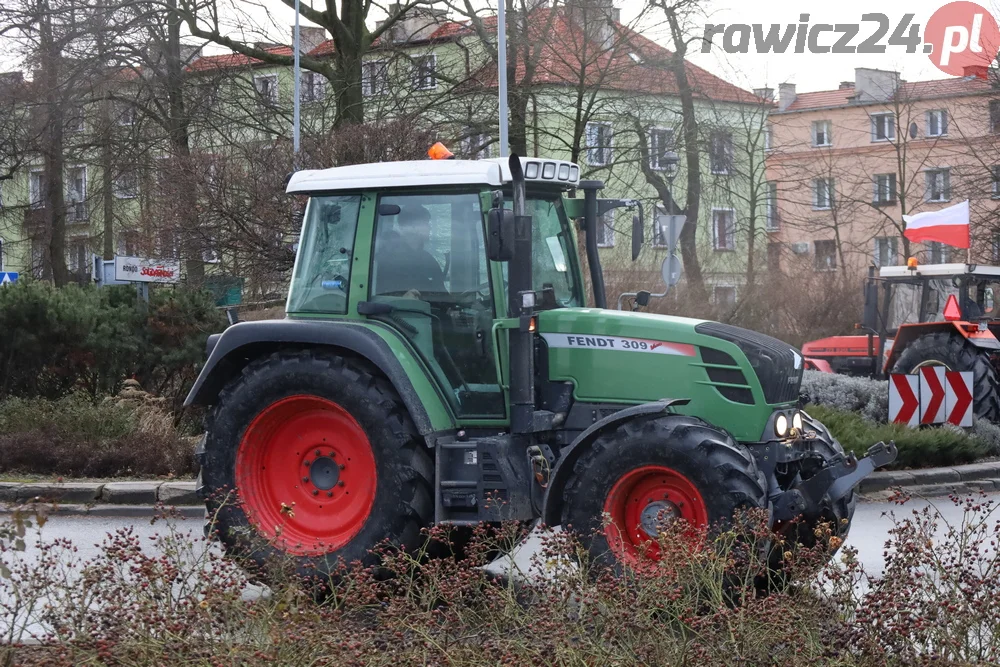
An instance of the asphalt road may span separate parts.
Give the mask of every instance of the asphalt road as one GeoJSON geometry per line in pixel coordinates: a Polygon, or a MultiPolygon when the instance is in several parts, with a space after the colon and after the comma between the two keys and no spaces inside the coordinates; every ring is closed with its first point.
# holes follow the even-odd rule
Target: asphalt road
{"type": "MultiPolygon", "coordinates": [[[[938,509],[944,519],[951,522],[960,521],[962,512],[947,497],[930,500],[912,500],[903,507],[882,502],[863,502],[858,504],[851,532],[846,544],[857,549],[862,563],[870,574],[877,575],[882,572],[884,562],[883,553],[887,532],[892,526],[892,520],[888,513],[894,512],[898,516],[908,515],[912,509],[918,509],[932,502],[938,509]]],[[[41,534],[43,539],[59,538],[70,541],[77,549],[76,557],[82,560],[98,555],[100,543],[104,536],[117,530],[131,527],[144,544],[150,544],[152,535],[165,531],[163,521],[152,525],[148,518],[122,517],[62,516],[57,514],[50,517],[41,534]]],[[[515,553],[515,559],[521,569],[526,569],[537,547],[538,539],[533,536],[515,553]]],[[[203,532],[201,519],[179,519],[173,525],[182,533],[200,537],[203,532]]],[[[37,554],[37,535],[29,534],[26,557],[31,558],[37,554]]],[[[991,497],[1000,502],[1000,493],[991,497]]]]}

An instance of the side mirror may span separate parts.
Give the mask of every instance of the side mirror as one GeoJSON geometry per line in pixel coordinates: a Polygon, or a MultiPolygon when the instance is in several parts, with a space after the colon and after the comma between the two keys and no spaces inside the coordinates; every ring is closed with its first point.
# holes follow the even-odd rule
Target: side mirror
{"type": "Polygon", "coordinates": [[[642,219],[641,208],[640,213],[632,217],[632,239],[631,246],[632,262],[636,261],[641,250],[644,240],[644,224],[642,219]]]}
{"type": "Polygon", "coordinates": [[[487,240],[487,254],[489,259],[493,261],[511,261],[514,256],[514,224],[515,216],[513,211],[495,208],[488,211],[487,240]]]}

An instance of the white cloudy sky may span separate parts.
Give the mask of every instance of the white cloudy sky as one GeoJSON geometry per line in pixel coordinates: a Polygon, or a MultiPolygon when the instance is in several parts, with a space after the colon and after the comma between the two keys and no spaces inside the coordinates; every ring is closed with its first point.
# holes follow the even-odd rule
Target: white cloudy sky
{"type": "MultiPolygon", "coordinates": [[[[718,44],[711,54],[693,53],[692,61],[744,88],[767,86],[775,87],[782,82],[796,83],[799,91],[835,89],[840,81],[852,80],[855,67],[872,67],[898,70],[907,81],[943,77],[922,53],[907,54],[902,47],[888,47],[886,54],[863,55],[847,54],[725,54],[718,44]]],[[[875,7],[870,0],[840,0],[835,3],[817,0],[802,0],[796,3],[758,0],[707,0],[703,16],[692,22],[699,26],[709,23],[762,23],[766,32],[768,25],[797,23],[801,12],[810,13],[810,23],[860,23],[862,14],[876,10],[886,14],[893,28],[904,13],[915,13],[914,22],[923,26],[934,11],[943,4],[945,0],[886,0],[875,7]]],[[[275,39],[287,40],[294,13],[279,0],[236,0],[275,39]]],[[[632,20],[643,10],[644,0],[616,0],[626,22],[632,20]]],[[[9,56],[4,58],[5,47],[0,37],[0,65],[10,66],[14,64],[9,56]]],[[[980,0],[997,17],[999,0],[980,0]]],[[[864,24],[855,44],[871,32],[873,24],[864,24]]],[[[656,40],[658,30],[654,26],[649,35],[656,40]]],[[[660,23],[652,15],[649,22],[660,23]]],[[[487,0],[493,6],[496,0],[487,0]]]]}

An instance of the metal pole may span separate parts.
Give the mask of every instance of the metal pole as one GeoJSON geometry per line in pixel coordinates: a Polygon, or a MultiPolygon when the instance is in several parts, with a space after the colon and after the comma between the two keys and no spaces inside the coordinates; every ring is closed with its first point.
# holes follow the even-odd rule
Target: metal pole
{"type": "Polygon", "coordinates": [[[300,0],[295,0],[295,17],[293,41],[293,55],[294,59],[293,70],[293,151],[295,155],[296,168],[298,165],[298,155],[300,148],[300,14],[299,12],[300,0]]]}
{"type": "Polygon", "coordinates": [[[505,7],[506,0],[498,0],[497,43],[498,67],[499,124],[499,136],[500,158],[509,156],[508,139],[508,101],[506,24],[505,7]]]}

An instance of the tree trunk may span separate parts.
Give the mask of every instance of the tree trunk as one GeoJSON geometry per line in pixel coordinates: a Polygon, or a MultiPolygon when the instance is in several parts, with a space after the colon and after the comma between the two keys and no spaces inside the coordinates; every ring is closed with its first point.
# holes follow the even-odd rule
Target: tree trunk
{"type": "Polygon", "coordinates": [[[54,39],[48,3],[43,0],[39,5],[41,12],[39,19],[40,77],[45,91],[46,109],[46,126],[44,134],[43,158],[47,189],[44,196],[46,225],[49,234],[46,255],[43,261],[49,267],[54,284],[60,287],[66,285],[69,279],[65,256],[66,242],[66,206],[63,173],[65,164],[64,155],[64,110],[66,92],[60,82],[60,50],[54,39]]]}
{"type": "Polygon", "coordinates": [[[695,298],[699,300],[707,300],[703,277],[697,253],[697,227],[699,212],[701,175],[698,127],[693,97],[693,92],[689,84],[685,67],[686,43],[675,8],[665,8],[675,49],[671,64],[677,86],[682,108],[682,129],[685,145],[685,160],[687,175],[687,187],[685,208],[686,222],[679,236],[679,242],[686,280],[695,298]]]}

